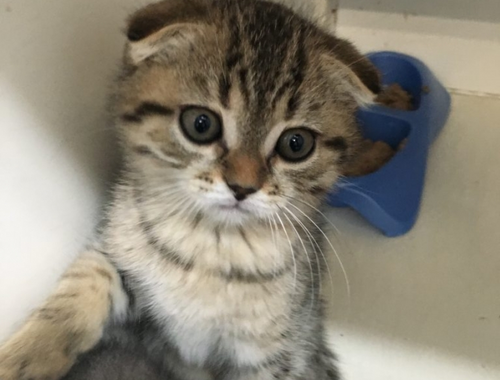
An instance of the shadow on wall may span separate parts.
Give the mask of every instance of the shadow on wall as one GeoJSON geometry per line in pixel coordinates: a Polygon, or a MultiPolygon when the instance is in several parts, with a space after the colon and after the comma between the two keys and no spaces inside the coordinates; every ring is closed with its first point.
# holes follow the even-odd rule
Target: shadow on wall
{"type": "Polygon", "coordinates": [[[27,0],[13,0],[0,2],[0,44],[2,51],[0,58],[0,177],[0,310],[7,311],[0,320],[0,339],[10,332],[16,322],[21,318],[49,292],[59,274],[88,239],[97,220],[108,180],[115,163],[117,150],[112,131],[106,120],[105,107],[108,88],[121,54],[124,39],[122,32],[125,16],[138,6],[137,1],[61,0],[47,0],[42,2],[27,0]]]}

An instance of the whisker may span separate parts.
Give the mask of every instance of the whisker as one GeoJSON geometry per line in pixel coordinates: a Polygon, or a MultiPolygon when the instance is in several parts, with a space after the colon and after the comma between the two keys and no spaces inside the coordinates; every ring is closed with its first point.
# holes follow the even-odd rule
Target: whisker
{"type": "Polygon", "coordinates": [[[165,221],[170,217],[174,215],[179,214],[192,204],[192,200],[186,196],[181,194],[181,195],[176,198],[175,201],[176,204],[174,208],[170,209],[169,213],[163,214],[162,214],[161,218],[161,222],[165,221]]]}
{"type": "MultiPolygon", "coordinates": [[[[181,191],[179,191],[171,194],[167,197],[161,200],[162,203],[166,203],[169,205],[167,206],[175,205],[173,206],[178,206],[180,201],[183,199],[188,199],[186,195],[181,191]]],[[[145,201],[141,201],[140,204],[147,207],[153,206],[157,206],[160,200],[156,199],[151,199],[151,198],[145,201]]],[[[168,210],[172,210],[172,208],[168,207],[168,210]]],[[[157,211],[161,211],[159,210],[154,210],[157,211]]]]}
{"type": "Polygon", "coordinates": [[[179,185],[179,186],[166,187],[166,188],[160,190],[156,190],[143,195],[138,196],[139,199],[141,199],[141,203],[156,203],[160,200],[167,200],[172,195],[181,193],[185,194],[185,188],[179,185]]]}
{"type": "Polygon", "coordinates": [[[368,189],[356,184],[349,179],[352,178],[347,176],[341,175],[339,175],[339,179],[341,179],[341,180],[348,185],[344,187],[356,188],[366,193],[368,193],[374,195],[376,195],[380,193],[369,189],[368,189]]]}
{"type": "MultiPolygon", "coordinates": [[[[181,201],[179,201],[179,203],[184,205],[184,207],[183,208],[179,210],[178,214],[180,214],[184,212],[189,213],[188,212],[192,211],[192,207],[196,204],[193,202],[193,200],[186,196],[181,203],[181,201]]],[[[185,218],[188,219],[189,215],[188,213],[185,218]]]]}
{"type": "Polygon", "coordinates": [[[294,269],[294,279],[293,288],[295,292],[296,287],[297,267],[294,250],[293,251],[293,246],[289,237],[288,233],[282,220],[278,213],[275,213],[275,214],[283,228],[283,230],[285,234],[289,244],[291,251],[294,269]]]}
{"type": "Polygon", "coordinates": [[[348,299],[350,299],[351,292],[350,290],[350,286],[348,278],[347,273],[343,264],[337,251],[334,247],[330,240],[322,229],[306,214],[299,208],[293,204],[289,202],[290,205],[296,209],[310,221],[318,230],[321,233],[328,243],[333,251],[336,257],[342,271],[344,278],[346,284],[347,290],[348,299]]]}
{"type": "Polygon", "coordinates": [[[322,285],[321,276],[322,274],[320,262],[316,248],[316,245],[320,251],[328,271],[329,278],[332,288],[332,293],[334,292],[334,288],[333,281],[331,273],[328,262],[321,248],[312,234],[305,225],[305,224],[301,222],[299,218],[290,210],[285,206],[284,208],[297,222],[301,227],[306,234],[310,243],[316,258],[316,262],[318,273],[320,277],[319,286],[319,294],[322,294],[322,285]]]}
{"type": "Polygon", "coordinates": [[[276,240],[275,241],[275,248],[276,246],[277,251],[279,251],[278,242],[278,237],[276,235],[278,234],[279,228],[274,215],[273,213],[271,216],[272,217],[272,221],[274,226],[275,235],[274,235],[276,240]]]}
{"type": "Polygon", "coordinates": [[[181,165],[182,163],[180,160],[170,156],[164,153],[160,150],[153,147],[149,147],[149,148],[153,154],[157,158],[167,163],[175,165],[181,165]]]}
{"type": "Polygon", "coordinates": [[[141,197],[136,200],[138,204],[143,207],[147,207],[156,206],[160,203],[171,205],[169,204],[176,204],[180,198],[186,197],[185,193],[180,190],[176,190],[178,191],[173,191],[168,193],[165,197],[161,198],[148,196],[149,197],[141,197]]]}
{"type": "MultiPolygon", "coordinates": [[[[267,216],[267,220],[271,233],[272,242],[274,247],[277,249],[277,245],[276,238],[272,224],[270,216],[267,216]]],[[[275,256],[273,268],[273,273],[277,274],[276,273],[277,263],[277,258],[275,254],[275,256]]]]}
{"type": "Polygon", "coordinates": [[[191,203],[191,207],[185,212],[187,213],[186,218],[187,220],[191,220],[196,214],[196,213],[200,211],[200,207],[196,201],[197,200],[192,200],[191,203]],[[193,214],[195,215],[192,215],[193,214]]]}
{"type": "Polygon", "coordinates": [[[294,230],[304,250],[304,253],[306,257],[309,266],[312,284],[311,289],[311,296],[312,294],[310,307],[308,315],[311,315],[312,308],[314,304],[315,300],[314,293],[314,288],[315,280],[312,266],[308,253],[307,248],[306,248],[302,238],[299,233],[295,226],[290,219],[284,212],[283,215],[288,221],[294,230]]]}
{"type": "Polygon", "coordinates": [[[186,188],[185,185],[178,183],[174,184],[170,184],[167,186],[162,186],[154,188],[154,189],[150,194],[150,195],[155,196],[161,196],[165,194],[165,192],[171,190],[175,189],[184,190],[185,192],[186,188]]]}
{"type": "MultiPolygon", "coordinates": [[[[317,240],[305,225],[304,223],[300,221],[297,216],[295,216],[291,210],[288,211],[293,214],[297,221],[302,227],[308,235],[310,240],[313,239],[314,243],[318,249],[322,257],[326,267],[331,288],[332,298],[335,294],[335,288],[332,274],[329,263],[320,244],[319,244],[317,240]]],[[[316,249],[314,249],[316,255],[318,268],[320,264],[316,249]]],[[[321,291],[322,283],[320,280],[320,294],[322,294],[321,291]]],[[[321,275],[321,270],[319,270],[319,271],[321,275]]]]}
{"type": "MultiPolygon", "coordinates": [[[[324,219],[334,230],[335,231],[333,231],[335,235],[339,240],[338,242],[342,249],[346,250],[346,251],[350,252],[351,250],[348,245],[342,237],[342,233],[333,223],[321,210],[306,202],[296,198],[289,196],[283,195],[286,197],[293,200],[303,204],[311,208],[321,215],[324,219]]],[[[313,197],[314,197],[320,201],[324,201],[324,199],[322,199],[313,195],[313,197]]]]}
{"type": "Polygon", "coordinates": [[[330,221],[324,213],[317,208],[310,204],[306,202],[290,196],[286,196],[285,194],[285,197],[293,200],[303,204],[310,207],[311,208],[321,215],[325,220],[326,222],[330,224],[339,235],[341,235],[341,233],[339,229],[330,221]]]}

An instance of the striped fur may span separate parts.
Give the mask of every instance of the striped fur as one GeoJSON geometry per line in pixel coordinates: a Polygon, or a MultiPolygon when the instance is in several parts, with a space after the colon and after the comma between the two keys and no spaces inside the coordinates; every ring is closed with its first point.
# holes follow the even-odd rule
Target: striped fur
{"type": "Polygon", "coordinates": [[[355,120],[356,109],[369,102],[379,88],[378,73],[350,44],[327,33],[279,4],[257,0],[168,0],[139,9],[129,20],[123,66],[113,97],[112,111],[124,152],[124,169],[98,241],[69,268],[51,297],[31,317],[23,327],[0,347],[0,379],[5,380],[89,379],[270,380],[338,380],[334,356],[325,343],[320,282],[325,264],[318,231],[321,223],[317,208],[355,151],[360,139],[355,120]],[[209,108],[222,124],[222,137],[210,144],[198,145],[187,137],[180,126],[182,110],[192,106],[209,108]],[[289,128],[306,128],[315,138],[312,153],[300,162],[289,162],[276,152],[277,141],[289,128]]]}

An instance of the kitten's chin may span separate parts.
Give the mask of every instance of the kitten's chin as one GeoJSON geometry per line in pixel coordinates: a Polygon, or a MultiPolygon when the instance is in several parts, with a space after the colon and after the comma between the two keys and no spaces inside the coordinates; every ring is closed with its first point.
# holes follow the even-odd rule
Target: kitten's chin
{"type": "Polygon", "coordinates": [[[256,215],[236,204],[236,205],[227,206],[225,205],[217,205],[211,206],[209,210],[208,209],[206,213],[208,218],[215,223],[220,225],[233,226],[242,226],[257,220],[256,215]]]}
{"type": "Polygon", "coordinates": [[[212,204],[205,209],[205,216],[211,221],[216,224],[224,226],[242,226],[260,222],[264,217],[256,210],[255,210],[241,203],[230,204],[212,204]]]}

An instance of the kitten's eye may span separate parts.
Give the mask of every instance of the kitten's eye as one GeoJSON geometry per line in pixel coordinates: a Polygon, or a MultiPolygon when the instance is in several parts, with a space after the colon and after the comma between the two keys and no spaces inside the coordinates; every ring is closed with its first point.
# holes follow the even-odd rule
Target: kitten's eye
{"type": "Polygon", "coordinates": [[[315,146],[315,135],[310,130],[302,128],[294,128],[296,129],[291,129],[284,132],[279,139],[276,148],[276,152],[283,158],[288,161],[295,162],[304,160],[310,156],[314,150],[315,146]]]}
{"type": "Polygon", "coordinates": [[[222,134],[222,126],[219,117],[213,112],[207,109],[199,107],[190,107],[183,110],[180,116],[180,123],[183,131],[187,138],[196,143],[201,144],[209,144],[220,138],[222,134]]]}

